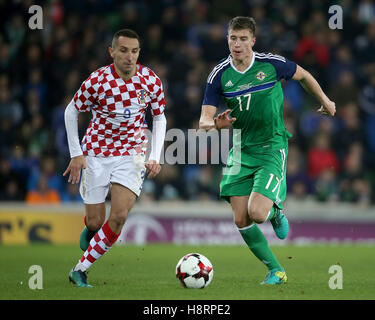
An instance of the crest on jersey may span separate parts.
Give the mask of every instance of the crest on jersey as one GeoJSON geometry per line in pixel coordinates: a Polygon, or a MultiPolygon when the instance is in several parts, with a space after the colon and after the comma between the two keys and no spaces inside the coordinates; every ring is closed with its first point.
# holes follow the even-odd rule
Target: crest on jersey
{"type": "Polygon", "coordinates": [[[143,89],[137,91],[137,96],[139,104],[145,104],[146,102],[146,98],[147,94],[145,90],[143,89]]]}
{"type": "Polygon", "coordinates": [[[263,81],[266,76],[266,75],[263,71],[259,71],[256,75],[256,78],[261,81],[263,81]]]}

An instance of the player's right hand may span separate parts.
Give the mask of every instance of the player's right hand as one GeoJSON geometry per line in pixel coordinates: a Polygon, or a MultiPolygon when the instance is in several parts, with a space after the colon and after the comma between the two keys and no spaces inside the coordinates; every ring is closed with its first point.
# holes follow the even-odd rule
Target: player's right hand
{"type": "Polygon", "coordinates": [[[80,180],[81,169],[86,169],[86,161],[84,156],[80,155],[72,158],[67,168],[63,174],[63,176],[64,176],[70,172],[68,180],[68,183],[72,183],[73,184],[77,183],[78,184],[80,180]]]}
{"type": "Polygon", "coordinates": [[[321,107],[316,111],[319,113],[326,115],[334,116],[336,112],[336,106],[334,102],[330,100],[328,100],[328,101],[321,105],[321,107]]]}
{"type": "Polygon", "coordinates": [[[236,122],[236,118],[229,118],[229,114],[231,111],[232,110],[228,109],[226,111],[220,114],[216,117],[214,119],[216,129],[221,129],[230,127],[235,120],[236,122]]]}

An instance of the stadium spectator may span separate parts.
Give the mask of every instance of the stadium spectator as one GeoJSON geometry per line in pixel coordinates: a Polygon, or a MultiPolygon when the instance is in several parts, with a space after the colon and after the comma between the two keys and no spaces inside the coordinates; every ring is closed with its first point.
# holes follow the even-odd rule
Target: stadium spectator
{"type": "Polygon", "coordinates": [[[0,201],[5,201],[16,202],[23,201],[25,197],[21,185],[17,181],[16,179],[11,179],[5,186],[4,191],[0,196],[0,201]]]}
{"type": "Polygon", "coordinates": [[[329,66],[326,75],[327,79],[330,85],[334,86],[337,82],[337,75],[340,75],[342,72],[347,71],[354,75],[356,79],[358,74],[358,69],[357,65],[354,60],[350,48],[346,45],[340,45],[335,51],[332,58],[332,62],[329,66]]]}
{"type": "Polygon", "coordinates": [[[11,120],[10,122],[8,118],[0,118],[0,154],[7,155],[11,154],[10,153],[11,149],[15,142],[15,138],[16,130],[12,125],[11,120]]]}
{"type": "Polygon", "coordinates": [[[42,154],[48,151],[48,144],[53,141],[50,138],[50,132],[45,122],[45,120],[42,114],[36,114],[31,118],[31,122],[27,129],[29,135],[29,139],[28,152],[31,157],[40,158],[42,154]]]}
{"type": "Polygon", "coordinates": [[[298,199],[304,199],[307,195],[311,193],[311,181],[306,172],[306,169],[304,163],[304,159],[302,155],[301,151],[297,145],[291,144],[288,152],[287,171],[286,175],[287,177],[287,192],[293,196],[298,199]]]}
{"type": "Polygon", "coordinates": [[[46,180],[47,186],[50,189],[56,190],[60,195],[64,190],[63,180],[61,174],[56,172],[56,163],[55,159],[51,156],[43,156],[41,163],[40,168],[34,168],[31,173],[27,185],[27,190],[29,191],[36,190],[40,181],[42,177],[46,180]]]}
{"type": "Polygon", "coordinates": [[[366,138],[365,134],[365,130],[361,124],[361,120],[359,116],[359,109],[357,105],[353,102],[348,102],[347,104],[343,105],[339,113],[339,117],[340,117],[342,121],[342,125],[340,129],[336,133],[334,136],[335,149],[341,161],[344,157],[348,152],[350,147],[353,143],[358,142],[362,143],[366,138]]]}
{"type": "Polygon", "coordinates": [[[180,179],[178,166],[174,166],[167,164],[163,164],[163,170],[160,171],[159,175],[155,177],[154,181],[155,187],[155,200],[178,200],[184,197],[184,191],[185,187],[184,182],[180,179]]]}
{"type": "Polygon", "coordinates": [[[0,201],[8,201],[23,200],[26,192],[22,177],[19,173],[11,168],[11,164],[9,160],[5,157],[1,157],[0,160],[0,201]]]}
{"type": "Polygon", "coordinates": [[[42,106],[44,106],[46,101],[46,85],[43,80],[43,76],[42,71],[41,69],[34,69],[29,71],[29,78],[27,83],[25,87],[25,93],[27,96],[30,91],[35,91],[35,92],[37,96],[38,100],[42,106]]]}
{"type": "Polygon", "coordinates": [[[209,166],[187,165],[184,171],[184,179],[186,179],[187,185],[186,192],[189,200],[215,200],[213,201],[219,200],[219,184],[221,171],[219,166],[209,166]]]}
{"type": "Polygon", "coordinates": [[[368,83],[362,88],[359,99],[359,105],[362,110],[362,111],[366,113],[366,115],[375,115],[375,71],[369,78],[369,83],[368,83]]]}
{"type": "Polygon", "coordinates": [[[345,70],[340,73],[336,75],[336,81],[330,85],[329,89],[329,93],[332,98],[336,99],[337,103],[341,106],[348,102],[353,101],[357,101],[360,90],[359,90],[355,76],[353,72],[349,70],[345,70]]]}
{"type": "Polygon", "coordinates": [[[375,21],[371,21],[370,23],[364,25],[365,31],[358,34],[354,40],[354,49],[356,57],[356,61],[357,61],[362,65],[361,72],[368,75],[375,72],[375,63],[373,57],[373,53],[375,50],[375,21]]]}
{"type": "MultiPolygon", "coordinates": [[[[45,71],[45,61],[43,61],[44,57],[43,56],[44,52],[39,43],[32,43],[25,48],[26,52],[26,56],[22,55],[22,57],[15,67],[15,72],[11,75],[16,76],[16,80],[21,83],[23,83],[25,78],[23,77],[29,78],[29,71],[37,69],[41,70],[43,75],[45,71]]],[[[50,70],[47,71],[50,72],[50,70]]]]}
{"type": "Polygon", "coordinates": [[[9,155],[9,159],[12,170],[16,171],[22,177],[23,185],[26,186],[30,174],[33,169],[39,169],[39,159],[31,158],[28,157],[25,147],[21,144],[17,144],[13,145],[11,150],[7,155],[9,155]]]}
{"type": "Polygon", "coordinates": [[[82,198],[80,194],[78,185],[77,184],[73,185],[74,184],[68,184],[65,190],[61,193],[60,197],[62,202],[65,203],[73,202],[82,203],[82,198]]]}
{"type": "Polygon", "coordinates": [[[213,63],[219,60],[224,56],[226,56],[227,52],[225,34],[226,31],[221,24],[213,24],[209,29],[207,34],[203,34],[200,36],[204,37],[204,40],[201,40],[201,47],[203,54],[203,59],[209,63],[213,63]]]}
{"type": "Polygon", "coordinates": [[[330,61],[330,51],[327,42],[327,34],[325,29],[319,28],[315,28],[311,21],[303,23],[302,30],[302,36],[298,42],[294,53],[294,57],[295,61],[303,65],[309,66],[312,71],[314,76],[316,75],[319,80],[323,79],[319,74],[323,74],[324,69],[329,65],[330,61]]]}
{"type": "Polygon", "coordinates": [[[12,61],[10,53],[10,47],[8,43],[4,42],[0,43],[0,73],[7,72],[5,73],[10,73],[11,65],[12,61]]]}
{"type": "Polygon", "coordinates": [[[9,121],[12,127],[19,125],[22,120],[23,116],[23,109],[21,103],[15,99],[11,96],[11,93],[8,87],[4,86],[0,92],[0,118],[9,121]]]}
{"type": "Polygon", "coordinates": [[[57,190],[48,187],[48,181],[47,177],[43,176],[40,176],[38,181],[37,184],[37,188],[32,190],[28,191],[26,195],[26,202],[29,204],[57,204],[61,203],[61,201],[60,196],[57,190]]]}
{"type": "Polygon", "coordinates": [[[359,18],[360,22],[365,23],[369,23],[375,20],[375,5],[373,1],[371,0],[366,0],[364,1],[360,1],[358,11],[359,18]]]}
{"type": "Polygon", "coordinates": [[[319,201],[323,202],[330,201],[337,201],[338,197],[338,192],[336,172],[331,168],[326,168],[322,171],[321,171],[315,180],[315,198],[319,201]]]}
{"type": "Polygon", "coordinates": [[[343,170],[342,174],[340,178],[340,200],[343,201],[357,203],[364,206],[369,206],[371,199],[371,186],[370,182],[369,175],[363,166],[363,145],[357,142],[352,144],[346,157],[343,164],[343,170]]]}
{"type": "Polygon", "coordinates": [[[39,116],[37,115],[45,114],[47,119],[49,115],[50,114],[43,109],[38,91],[36,89],[32,89],[27,92],[25,98],[26,101],[24,103],[25,107],[24,122],[22,123],[29,123],[34,116],[39,116]]]}
{"type": "Polygon", "coordinates": [[[315,179],[325,170],[328,169],[333,170],[336,174],[339,169],[339,160],[335,152],[331,147],[330,142],[330,138],[327,134],[323,133],[318,133],[313,139],[313,144],[308,152],[308,173],[310,178],[315,179]]]}

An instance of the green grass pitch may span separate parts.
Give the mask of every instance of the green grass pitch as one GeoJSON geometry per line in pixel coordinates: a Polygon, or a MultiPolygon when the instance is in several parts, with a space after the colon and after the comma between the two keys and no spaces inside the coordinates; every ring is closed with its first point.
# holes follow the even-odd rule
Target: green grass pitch
{"type": "Polygon", "coordinates": [[[38,300],[73,299],[179,300],[232,300],[311,299],[328,300],[357,299],[366,300],[375,299],[375,279],[374,274],[375,258],[373,246],[353,245],[273,246],[273,250],[286,270],[288,277],[287,284],[276,286],[261,286],[260,282],[264,279],[267,270],[250,252],[246,246],[180,246],[168,244],[156,244],[143,246],[115,246],[91,267],[88,274],[89,283],[95,288],[77,288],[68,282],[68,272],[83,254],[77,246],[47,245],[13,246],[0,246],[0,299],[34,299],[38,300]],[[214,277],[210,285],[202,290],[184,289],[175,277],[175,267],[178,260],[186,253],[198,252],[208,257],[214,265],[214,277]],[[27,273],[31,265],[40,265],[43,271],[43,289],[30,290],[28,283],[33,274],[27,273]],[[338,265],[342,266],[343,288],[334,290],[330,289],[328,284],[330,277],[334,275],[328,272],[331,265],[338,265]]]}

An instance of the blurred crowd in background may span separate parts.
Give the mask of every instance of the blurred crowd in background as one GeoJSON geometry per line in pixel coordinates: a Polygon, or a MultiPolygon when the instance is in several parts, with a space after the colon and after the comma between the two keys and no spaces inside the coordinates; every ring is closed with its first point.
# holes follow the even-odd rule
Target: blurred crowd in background
{"type": "MultiPolygon", "coordinates": [[[[70,160],[64,124],[64,110],[83,81],[95,70],[112,62],[107,51],[114,33],[121,28],[131,28],[138,32],[142,39],[139,62],[153,69],[163,82],[167,102],[166,113],[168,128],[197,129],[206,80],[213,67],[229,54],[226,38],[228,21],[234,16],[245,15],[254,17],[257,23],[255,51],[279,54],[298,63],[315,77],[331,100],[336,101],[337,113],[335,117],[317,115],[318,102],[308,95],[296,80],[283,83],[285,99],[284,110],[286,127],[294,135],[290,141],[287,171],[288,196],[300,199],[312,198],[322,202],[339,201],[368,206],[375,202],[375,5],[373,0],[349,1],[327,1],[245,0],[241,1],[213,0],[198,0],[124,1],[110,0],[66,1],[54,0],[37,2],[43,9],[43,30],[31,30],[28,26],[29,14],[28,9],[35,1],[0,1],[0,201],[26,201],[30,203],[59,203],[81,201],[77,185],[67,184],[67,177],[62,176],[70,160]],[[332,30],[328,28],[329,8],[333,3],[343,7],[343,30],[332,30]]],[[[180,200],[218,200],[221,165],[165,165],[155,180],[146,179],[139,201],[180,200]]],[[[90,118],[90,114],[81,114],[79,122],[79,134],[82,139],[90,118]]]]}

